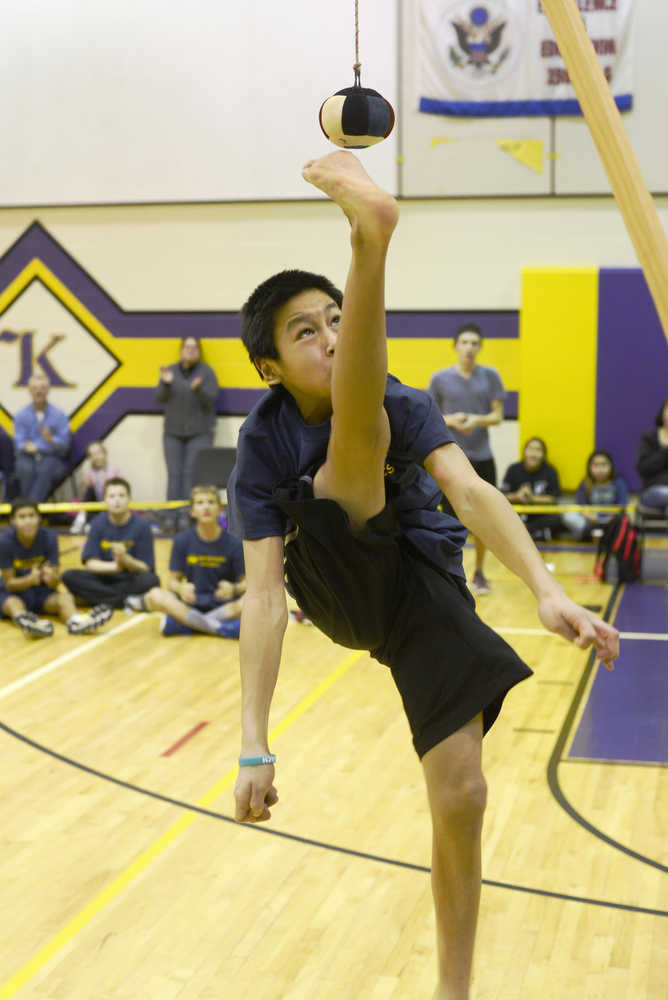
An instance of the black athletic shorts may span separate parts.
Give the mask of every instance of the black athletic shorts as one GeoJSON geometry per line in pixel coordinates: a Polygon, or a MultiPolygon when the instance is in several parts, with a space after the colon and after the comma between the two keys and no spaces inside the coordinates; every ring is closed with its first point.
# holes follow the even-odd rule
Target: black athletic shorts
{"type": "Polygon", "coordinates": [[[46,602],[50,596],[57,592],[47,585],[39,584],[20,592],[10,592],[0,587],[0,617],[10,617],[2,612],[3,605],[9,597],[19,597],[23,603],[27,611],[37,614],[42,613],[46,602]]]}
{"type": "Polygon", "coordinates": [[[347,515],[334,500],[313,498],[312,483],[308,476],[281,484],[273,493],[277,503],[290,520],[285,549],[285,578],[288,589],[308,618],[337,643],[350,648],[368,650],[375,659],[389,667],[402,698],[412,732],[415,749],[420,757],[481,712],[486,733],[497,717],[507,690],[533,673],[506,642],[475,615],[475,603],[463,580],[433,564],[400,532],[393,500],[356,535],[350,531],[347,515]]]}

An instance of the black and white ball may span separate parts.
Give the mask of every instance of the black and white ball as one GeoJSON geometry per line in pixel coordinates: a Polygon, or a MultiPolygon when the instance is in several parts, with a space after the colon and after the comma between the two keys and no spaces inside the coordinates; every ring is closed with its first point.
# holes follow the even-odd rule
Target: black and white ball
{"type": "Polygon", "coordinates": [[[362,149],[380,142],[390,134],[394,125],[395,117],[393,108],[387,100],[375,90],[359,86],[353,86],[339,91],[322,104],[319,114],[320,125],[325,135],[330,141],[338,146],[349,149],[362,149]]]}

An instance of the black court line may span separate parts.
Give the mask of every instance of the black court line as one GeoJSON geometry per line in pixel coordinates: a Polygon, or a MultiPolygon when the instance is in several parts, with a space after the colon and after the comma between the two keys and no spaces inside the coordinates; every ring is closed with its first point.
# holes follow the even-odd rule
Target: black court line
{"type": "MultiPolygon", "coordinates": [[[[228,823],[243,829],[344,855],[421,873],[430,874],[431,868],[422,865],[376,855],[324,842],[294,834],[254,824],[238,824],[233,817],[189,803],[137,786],[67,757],[37,742],[0,721],[0,730],[33,748],[61,762],[121,787],[186,810],[228,823]]],[[[550,898],[647,915],[668,917],[668,911],[573,895],[486,879],[482,879],[483,885],[550,898]]]]}
{"type": "MultiPolygon", "coordinates": [[[[575,822],[602,841],[632,858],[668,874],[668,866],[637,852],[606,834],[587,820],[582,814],[578,812],[566,797],[560,785],[558,773],[558,768],[562,760],[562,755],[596,660],[596,652],[592,648],[579,683],[574,693],[570,708],[565,718],[548,764],[547,777],[549,788],[556,801],[575,822]]],[[[613,590],[603,616],[604,620],[608,620],[620,590],[620,583],[613,590]]]]}

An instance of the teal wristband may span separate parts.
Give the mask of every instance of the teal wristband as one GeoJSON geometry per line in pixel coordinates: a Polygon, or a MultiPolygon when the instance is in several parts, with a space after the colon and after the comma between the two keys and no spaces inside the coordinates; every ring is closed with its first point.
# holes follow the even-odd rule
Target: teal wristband
{"type": "Polygon", "coordinates": [[[274,764],[277,758],[275,754],[270,753],[259,756],[253,757],[239,757],[238,762],[239,766],[257,766],[261,765],[274,764]]]}

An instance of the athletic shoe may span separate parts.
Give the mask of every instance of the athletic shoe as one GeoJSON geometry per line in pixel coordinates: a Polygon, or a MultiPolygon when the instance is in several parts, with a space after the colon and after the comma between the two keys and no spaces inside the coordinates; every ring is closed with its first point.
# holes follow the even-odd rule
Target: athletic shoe
{"type": "Polygon", "coordinates": [[[95,618],[99,625],[103,625],[113,616],[114,610],[112,606],[105,604],[99,604],[91,608],[90,613],[93,618],[95,618]]]}
{"type": "Polygon", "coordinates": [[[83,510],[78,512],[70,528],[70,533],[75,534],[79,534],[83,532],[87,522],[87,516],[86,511],[83,510]]]}
{"type": "Polygon", "coordinates": [[[76,635],[89,634],[96,631],[109,620],[113,613],[113,609],[107,605],[99,605],[94,607],[86,614],[78,613],[72,616],[67,623],[67,630],[69,634],[76,635]]]}
{"type": "Polygon", "coordinates": [[[476,571],[474,574],[473,579],[470,585],[470,589],[474,595],[479,596],[487,595],[491,593],[491,587],[481,571],[476,571]]]}
{"type": "Polygon", "coordinates": [[[125,598],[124,604],[124,608],[126,611],[145,612],[147,611],[144,595],[132,595],[125,598]]]}
{"type": "Polygon", "coordinates": [[[170,616],[166,614],[161,621],[160,630],[163,636],[167,637],[177,635],[195,635],[194,630],[170,616]]]}
{"type": "Polygon", "coordinates": [[[40,638],[52,636],[54,631],[53,623],[44,619],[39,619],[33,612],[23,612],[14,619],[15,625],[16,623],[29,638],[40,638]]]}
{"type": "Polygon", "coordinates": [[[240,634],[240,619],[228,619],[221,622],[218,627],[217,634],[220,637],[227,638],[238,639],[240,634]]]}

